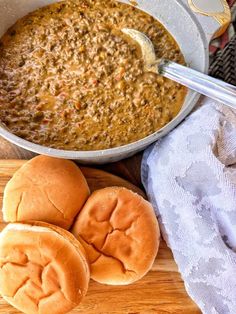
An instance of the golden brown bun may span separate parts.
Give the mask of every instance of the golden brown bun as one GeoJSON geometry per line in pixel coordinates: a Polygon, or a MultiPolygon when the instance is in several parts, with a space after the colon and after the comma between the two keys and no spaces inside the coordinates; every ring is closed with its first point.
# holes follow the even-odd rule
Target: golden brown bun
{"type": "Polygon", "coordinates": [[[34,220],[46,222],[57,225],[68,230],[72,224],[74,219],[86,201],[90,193],[88,185],[81,171],[72,161],[43,156],[37,156],[28,162],[17,171],[7,185],[4,192],[3,205],[3,217],[6,222],[13,222],[34,220]]]}
{"type": "Polygon", "coordinates": [[[72,232],[82,243],[86,251],[90,264],[91,278],[101,283],[115,285],[123,285],[132,283],[143,277],[151,268],[155,259],[158,250],[160,238],[160,233],[158,223],[155,216],[154,211],[150,203],[146,201],[140,196],[124,188],[112,187],[96,191],[92,194],[79,214],[72,228],[72,232]]]}
{"type": "Polygon", "coordinates": [[[86,259],[84,250],[79,242],[67,231],[45,223],[37,222],[33,223],[18,223],[10,224],[4,229],[0,235],[0,292],[3,298],[19,310],[28,314],[62,314],[66,313],[78,305],[87,291],[89,280],[89,267],[86,259]]]}

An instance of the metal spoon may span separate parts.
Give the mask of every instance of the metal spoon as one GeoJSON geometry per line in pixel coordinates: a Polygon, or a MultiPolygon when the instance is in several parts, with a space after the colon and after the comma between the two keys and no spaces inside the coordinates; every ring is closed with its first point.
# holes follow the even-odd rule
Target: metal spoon
{"type": "Polygon", "coordinates": [[[157,60],[155,53],[154,47],[150,39],[144,34],[138,31],[133,29],[123,28],[122,32],[129,36],[134,40],[140,45],[144,62],[145,71],[150,72],[148,71],[154,72],[168,78],[181,84],[204,95],[209,97],[231,107],[231,108],[236,109],[236,87],[197,71],[187,67],[168,60],[160,59],[162,60],[157,60]]]}

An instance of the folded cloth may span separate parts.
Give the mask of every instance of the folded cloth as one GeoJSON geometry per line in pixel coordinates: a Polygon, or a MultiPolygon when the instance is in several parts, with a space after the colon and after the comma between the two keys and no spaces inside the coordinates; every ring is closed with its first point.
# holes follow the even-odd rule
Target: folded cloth
{"type": "Polygon", "coordinates": [[[205,314],[236,314],[236,308],[236,111],[203,97],[201,106],[179,126],[168,135],[156,143],[145,152],[142,164],[142,179],[149,197],[153,204],[162,229],[163,235],[171,249],[185,283],[188,293],[205,314]]]}

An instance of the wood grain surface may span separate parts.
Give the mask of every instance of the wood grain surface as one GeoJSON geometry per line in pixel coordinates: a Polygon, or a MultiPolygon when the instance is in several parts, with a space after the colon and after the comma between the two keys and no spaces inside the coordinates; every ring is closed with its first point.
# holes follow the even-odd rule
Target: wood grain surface
{"type": "MultiPolygon", "coordinates": [[[[187,314],[197,314],[201,313],[197,307],[188,296],[185,289],[171,252],[162,240],[158,255],[152,270],[141,280],[134,284],[128,286],[116,287],[101,285],[91,280],[88,293],[79,307],[73,310],[70,314],[165,314],[176,314],[180,313],[187,314]]],[[[132,184],[118,177],[100,170],[82,167],[82,170],[86,177],[90,186],[91,190],[115,185],[124,186],[134,191],[143,195],[143,191],[132,184]]],[[[18,160],[0,160],[0,201],[1,205],[4,188],[7,182],[18,168],[23,165],[26,161],[18,160]]],[[[0,298],[0,313],[9,314],[19,314],[20,312],[16,310],[0,298]]],[[[0,226],[3,228],[5,224],[1,222],[0,226]]],[[[121,163],[120,167],[127,167],[121,163]]]]}

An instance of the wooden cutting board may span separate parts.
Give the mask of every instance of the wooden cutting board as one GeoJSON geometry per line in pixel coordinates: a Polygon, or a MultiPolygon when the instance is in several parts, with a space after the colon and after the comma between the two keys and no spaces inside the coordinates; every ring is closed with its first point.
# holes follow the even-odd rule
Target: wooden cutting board
{"type": "MultiPolygon", "coordinates": [[[[165,314],[169,313],[174,314],[182,313],[185,314],[196,314],[201,312],[188,296],[185,289],[171,252],[162,240],[158,255],[152,270],[141,280],[134,284],[128,286],[116,287],[101,285],[91,280],[88,293],[79,307],[73,310],[70,314],[165,314]]],[[[95,169],[82,167],[82,170],[92,191],[101,188],[109,186],[124,186],[144,196],[144,192],[127,181],[103,171],[95,169]]],[[[0,160],[0,204],[2,204],[2,198],[5,185],[17,169],[27,161],[15,160],[0,160]]],[[[20,312],[16,310],[5,302],[1,297],[0,299],[0,313],[9,314],[19,314],[20,312]]],[[[6,225],[2,222],[0,222],[1,229],[6,225]]]]}

